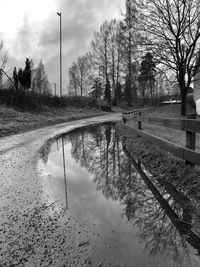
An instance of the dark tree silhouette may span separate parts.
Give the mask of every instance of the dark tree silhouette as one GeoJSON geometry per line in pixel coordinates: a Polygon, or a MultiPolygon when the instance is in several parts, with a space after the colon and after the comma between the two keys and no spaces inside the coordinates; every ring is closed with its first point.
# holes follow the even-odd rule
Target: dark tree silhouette
{"type": "Polygon", "coordinates": [[[18,86],[19,84],[17,70],[15,66],[13,72],[13,76],[15,87],[15,89],[18,90],[18,86]]]}
{"type": "Polygon", "coordinates": [[[144,103],[145,93],[149,94],[151,99],[151,103],[152,105],[153,97],[153,90],[155,83],[155,77],[156,69],[155,71],[156,66],[154,61],[153,58],[152,54],[148,52],[143,58],[143,59],[141,63],[140,74],[138,79],[139,81],[141,91],[142,89],[143,105],[144,103]],[[148,91],[148,92],[145,91],[149,90],[148,91]]]}
{"type": "Polygon", "coordinates": [[[24,79],[23,72],[22,68],[19,68],[18,73],[18,80],[19,82],[21,87],[19,87],[24,89],[24,79]]]}
{"type": "Polygon", "coordinates": [[[25,68],[23,72],[23,79],[24,85],[24,89],[29,89],[31,86],[31,62],[27,57],[25,63],[25,68]]]}
{"type": "Polygon", "coordinates": [[[128,105],[130,107],[132,103],[132,99],[131,88],[131,81],[129,76],[127,76],[126,79],[125,87],[124,92],[124,98],[128,105]]]}
{"type": "Polygon", "coordinates": [[[121,101],[122,97],[122,90],[120,82],[118,82],[116,88],[116,99],[117,101],[121,101]]]}
{"type": "Polygon", "coordinates": [[[109,79],[107,79],[105,89],[105,100],[108,101],[109,104],[111,104],[111,90],[110,83],[109,79]]]}
{"type": "Polygon", "coordinates": [[[25,66],[24,70],[21,69],[23,68],[19,68],[18,73],[17,75],[16,67],[15,69],[14,67],[13,76],[14,80],[18,85],[18,87],[20,83],[20,89],[24,89],[25,90],[30,88],[31,86],[31,66],[32,62],[27,58],[26,57],[25,66]]]}

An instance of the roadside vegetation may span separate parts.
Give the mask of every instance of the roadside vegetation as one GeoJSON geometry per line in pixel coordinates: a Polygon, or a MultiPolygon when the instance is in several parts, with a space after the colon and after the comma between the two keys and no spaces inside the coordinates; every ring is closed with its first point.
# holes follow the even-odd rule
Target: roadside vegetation
{"type": "Polygon", "coordinates": [[[83,108],[98,108],[98,105],[97,100],[91,97],[81,97],[65,96],[61,97],[55,96],[48,94],[39,94],[33,91],[15,90],[12,89],[14,88],[8,88],[10,89],[0,90],[0,103],[9,106],[19,109],[22,111],[32,111],[40,109],[42,109],[45,107],[62,108],[72,106],[72,107],[83,108]]]}
{"type": "Polygon", "coordinates": [[[30,112],[31,111],[24,111],[3,105],[0,105],[0,137],[7,136],[13,134],[21,133],[27,131],[51,125],[79,119],[84,118],[105,114],[105,112],[94,108],[84,107],[75,107],[71,106],[63,107],[53,107],[43,106],[43,107],[30,112]]]}

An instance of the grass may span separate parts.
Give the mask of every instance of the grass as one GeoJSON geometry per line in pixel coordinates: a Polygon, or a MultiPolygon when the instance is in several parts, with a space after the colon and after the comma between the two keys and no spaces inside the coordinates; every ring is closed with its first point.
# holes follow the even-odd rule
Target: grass
{"type": "MultiPolygon", "coordinates": [[[[153,125],[153,124],[142,123],[142,129],[145,131],[177,144],[177,145],[185,147],[186,141],[186,135],[184,131],[164,127],[164,126],[153,125]]],[[[178,104],[174,105],[162,106],[155,109],[156,110],[149,111],[149,113],[145,113],[146,116],[164,117],[173,118],[185,118],[180,115],[180,106],[181,105],[178,104]]],[[[196,135],[196,149],[199,153],[200,151],[200,135],[198,132],[196,135]]],[[[127,124],[137,127],[137,123],[133,120],[129,120],[127,124]]]]}
{"type": "Polygon", "coordinates": [[[61,123],[73,120],[106,114],[106,113],[94,108],[91,109],[87,108],[83,108],[67,107],[63,108],[43,107],[42,109],[33,111],[31,112],[19,111],[13,108],[4,105],[0,105],[0,137],[8,136],[8,135],[21,133],[27,131],[32,130],[43,127],[61,123]]]}
{"type": "Polygon", "coordinates": [[[180,108],[181,108],[179,104],[175,104],[173,105],[169,105],[161,106],[157,108],[156,109],[149,112],[151,116],[164,117],[181,118],[183,117],[180,114],[180,108]]]}

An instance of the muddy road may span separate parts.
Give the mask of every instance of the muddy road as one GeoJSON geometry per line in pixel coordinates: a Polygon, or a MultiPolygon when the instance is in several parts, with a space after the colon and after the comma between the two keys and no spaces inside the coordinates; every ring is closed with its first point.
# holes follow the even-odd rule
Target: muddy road
{"type": "Polygon", "coordinates": [[[56,125],[0,139],[0,266],[108,266],[112,264],[99,257],[94,257],[94,235],[98,236],[98,232],[94,224],[80,222],[73,216],[61,205],[55,205],[44,192],[45,185],[47,181],[48,177],[45,173],[40,173],[37,163],[40,156],[39,152],[41,147],[51,138],[62,133],[90,124],[121,119],[121,114],[113,114],[104,116],[56,125]]]}

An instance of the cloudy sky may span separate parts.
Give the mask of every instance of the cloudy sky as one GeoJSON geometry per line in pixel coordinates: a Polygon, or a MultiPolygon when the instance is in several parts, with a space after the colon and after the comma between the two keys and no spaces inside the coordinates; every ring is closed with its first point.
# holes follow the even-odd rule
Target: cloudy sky
{"type": "Polygon", "coordinates": [[[59,88],[59,17],[55,12],[62,12],[63,53],[63,87],[66,88],[68,80],[68,69],[71,64],[78,56],[90,50],[90,43],[93,37],[93,32],[98,29],[105,19],[120,18],[120,10],[124,10],[124,0],[0,0],[0,36],[4,43],[4,48],[8,54],[8,61],[6,69],[12,76],[13,67],[24,67],[24,62],[26,57],[32,58],[36,67],[41,58],[48,74],[49,80],[52,84],[57,83],[59,88]]]}

